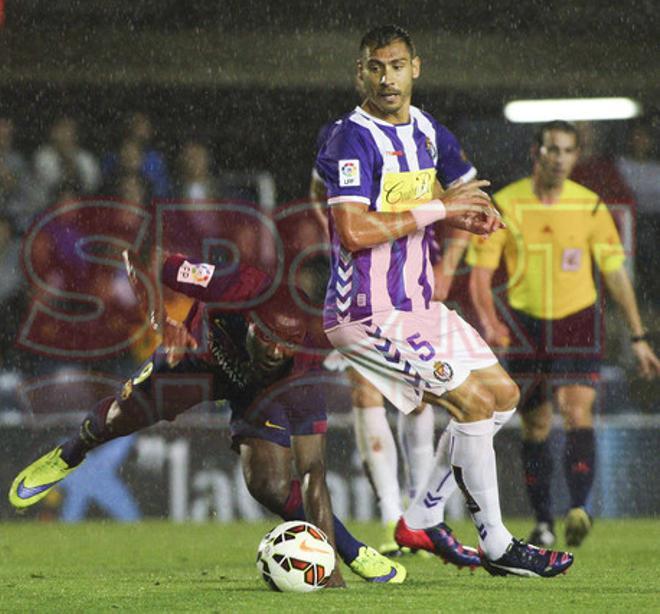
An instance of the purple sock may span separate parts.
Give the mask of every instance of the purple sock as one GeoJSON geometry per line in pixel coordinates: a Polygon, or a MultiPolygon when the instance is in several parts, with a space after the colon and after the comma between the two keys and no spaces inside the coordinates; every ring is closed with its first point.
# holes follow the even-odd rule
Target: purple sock
{"type": "Polygon", "coordinates": [[[595,471],[595,435],[592,427],[567,431],[566,436],[564,463],[564,468],[571,501],[571,508],[585,506],[593,484],[595,471]]]}
{"type": "MultiPolygon", "coordinates": [[[[339,519],[334,515],[334,525],[336,548],[339,555],[346,564],[350,564],[359,554],[359,549],[366,544],[356,540],[339,519]]],[[[306,520],[302,500],[300,485],[298,479],[291,482],[291,489],[283,510],[282,514],[283,520],[306,520]]]]}

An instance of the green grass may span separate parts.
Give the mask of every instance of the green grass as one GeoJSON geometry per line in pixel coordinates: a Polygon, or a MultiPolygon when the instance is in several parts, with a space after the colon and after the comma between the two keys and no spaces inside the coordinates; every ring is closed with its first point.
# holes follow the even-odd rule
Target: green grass
{"type": "MultiPolygon", "coordinates": [[[[23,522],[6,522],[0,525],[0,612],[92,612],[109,611],[132,612],[378,612],[392,614],[411,611],[454,612],[458,611],[521,612],[660,612],[660,520],[627,520],[623,521],[598,521],[592,534],[577,552],[576,562],[567,575],[547,580],[515,578],[492,578],[480,569],[474,574],[415,556],[402,559],[410,574],[403,586],[369,585],[343,569],[350,590],[331,590],[305,595],[272,593],[258,576],[254,562],[257,543],[273,523],[261,524],[201,525],[149,522],[133,525],[90,523],[69,526],[58,524],[23,522]]],[[[350,525],[358,536],[376,545],[381,533],[375,524],[350,525]]],[[[508,526],[522,536],[529,530],[529,522],[512,521],[508,526]]],[[[465,523],[457,523],[457,534],[470,538],[474,531],[465,523]]]]}

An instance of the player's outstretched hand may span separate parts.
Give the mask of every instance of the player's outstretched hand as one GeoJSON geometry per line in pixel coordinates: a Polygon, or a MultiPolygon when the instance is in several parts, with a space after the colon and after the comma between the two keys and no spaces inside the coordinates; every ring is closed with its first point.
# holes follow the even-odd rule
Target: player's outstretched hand
{"type": "Polygon", "coordinates": [[[190,349],[196,349],[198,345],[195,339],[189,332],[184,325],[168,317],[167,316],[162,327],[162,346],[166,352],[167,361],[170,367],[176,366],[182,359],[186,352],[190,349]]]}
{"type": "Polygon", "coordinates": [[[639,364],[639,369],[641,376],[645,379],[650,380],[660,375],[660,361],[649,344],[645,341],[639,341],[631,345],[639,364]]]}
{"type": "Polygon", "coordinates": [[[507,326],[498,320],[494,321],[484,325],[484,337],[487,343],[491,346],[505,348],[510,346],[510,332],[507,326]]]}
{"type": "Polygon", "coordinates": [[[499,213],[493,206],[489,195],[483,189],[491,184],[488,180],[475,180],[462,183],[458,183],[447,189],[441,196],[442,201],[446,209],[446,222],[453,227],[462,229],[474,234],[488,235],[505,226],[499,213]]]}

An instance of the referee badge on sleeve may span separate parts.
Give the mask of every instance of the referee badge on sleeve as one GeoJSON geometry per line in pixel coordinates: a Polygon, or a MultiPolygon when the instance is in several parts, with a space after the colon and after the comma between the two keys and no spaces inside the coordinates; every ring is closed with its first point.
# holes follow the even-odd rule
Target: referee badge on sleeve
{"type": "Polygon", "coordinates": [[[351,187],[360,186],[360,161],[357,159],[351,159],[347,160],[338,160],[339,180],[339,187],[351,187]]]}

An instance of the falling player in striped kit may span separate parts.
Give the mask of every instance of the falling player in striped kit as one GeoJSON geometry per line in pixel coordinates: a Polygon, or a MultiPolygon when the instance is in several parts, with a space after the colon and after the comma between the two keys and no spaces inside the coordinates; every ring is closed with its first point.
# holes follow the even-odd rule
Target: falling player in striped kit
{"type": "MultiPolygon", "coordinates": [[[[496,413],[511,415],[519,398],[518,388],[498,363],[493,353],[473,328],[439,302],[432,302],[433,288],[426,227],[440,220],[478,234],[490,234],[503,226],[483,189],[489,182],[472,180],[452,186],[443,193],[436,177],[438,160],[457,144],[453,135],[432,117],[411,105],[412,84],[420,72],[420,62],[408,33],[393,25],[371,30],[361,41],[358,74],[366,95],[364,103],[346,116],[318,154],[317,167],[326,184],[331,212],[332,267],[323,317],[327,335],[334,346],[401,411],[409,414],[422,400],[448,404],[451,412],[449,456],[453,475],[464,495],[479,535],[482,565],[492,574],[554,576],[572,565],[573,555],[537,549],[514,539],[501,520],[493,443],[496,413]]],[[[436,483],[442,462],[430,475],[428,484],[436,483]]]]}

